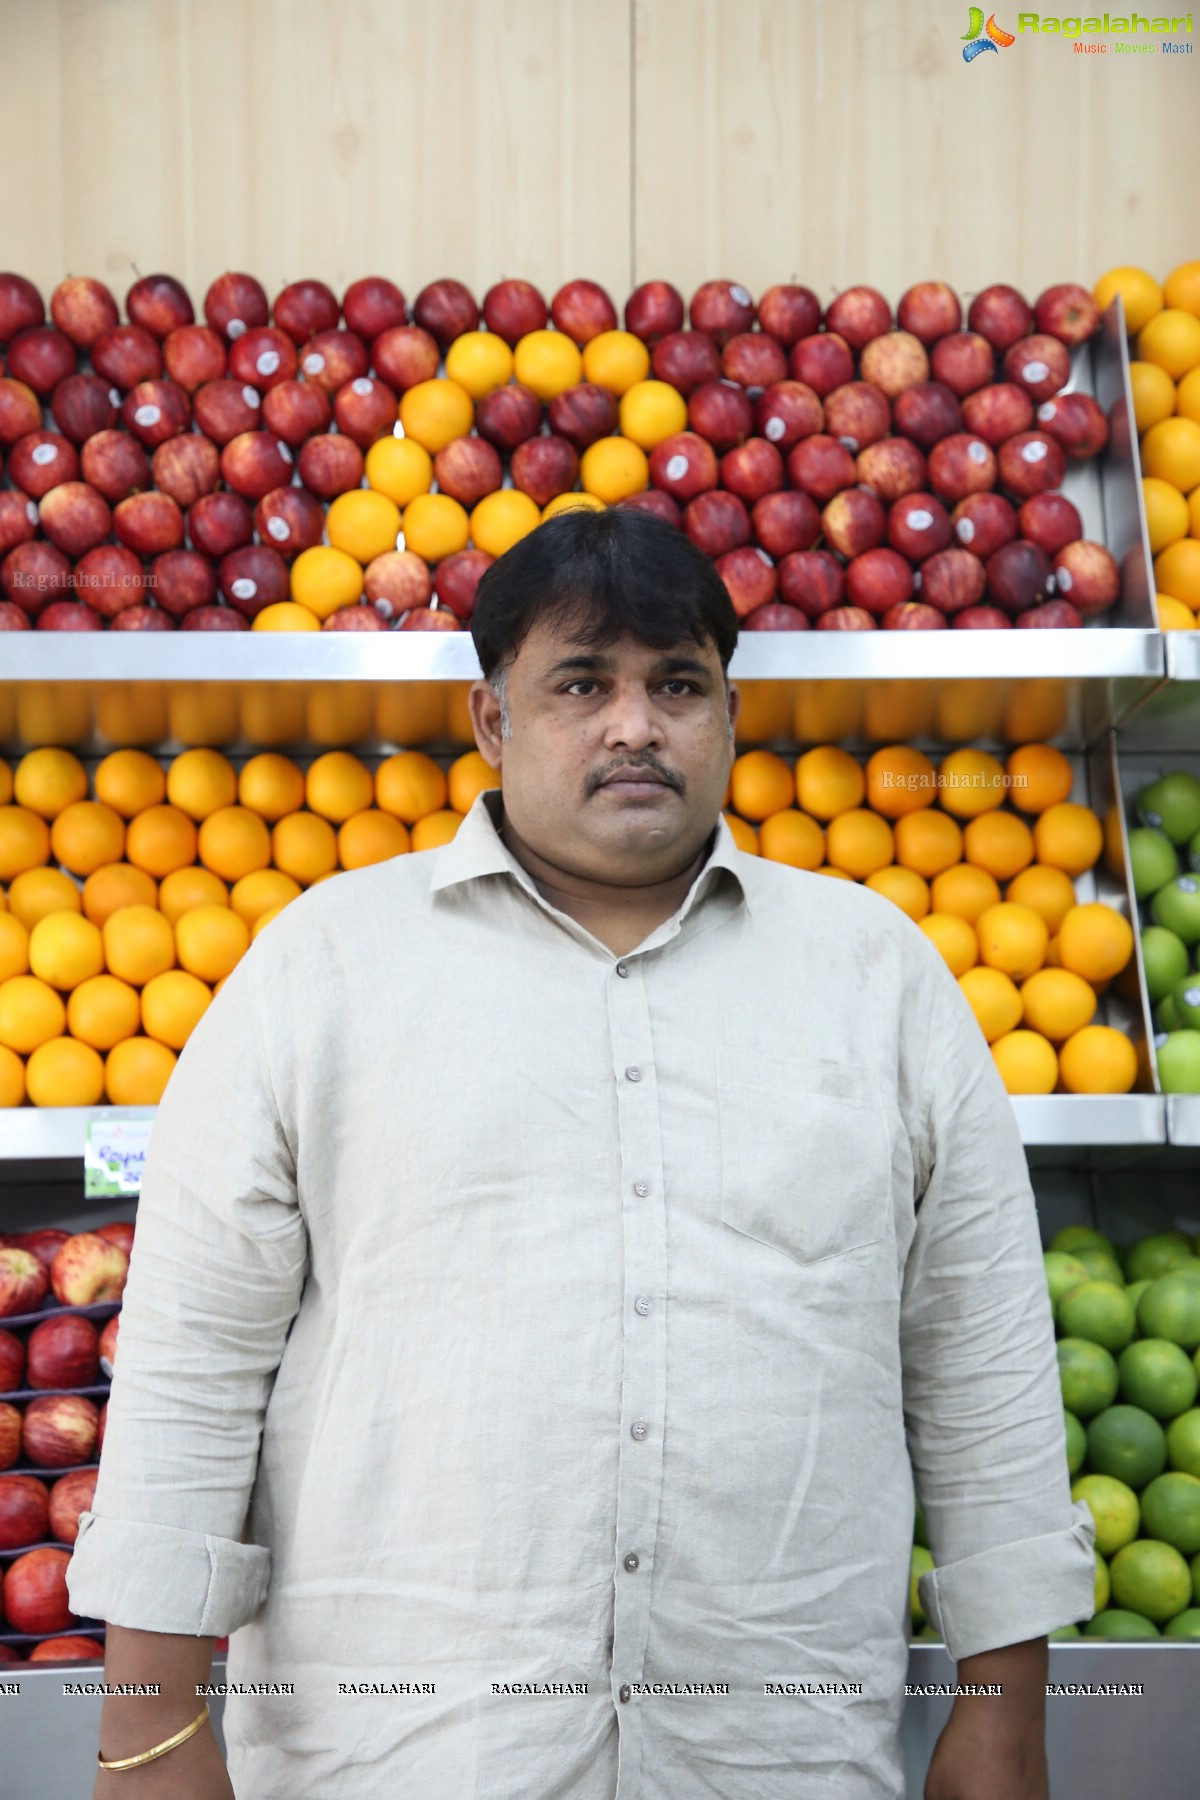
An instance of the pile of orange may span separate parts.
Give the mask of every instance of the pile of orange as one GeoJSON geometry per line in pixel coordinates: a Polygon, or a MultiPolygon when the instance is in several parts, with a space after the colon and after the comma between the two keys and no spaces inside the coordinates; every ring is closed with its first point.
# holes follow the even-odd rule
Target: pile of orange
{"type": "Polygon", "coordinates": [[[1014,750],[1004,763],[980,748],[960,748],[944,756],[939,767],[914,747],[900,743],[878,749],[864,765],[837,745],[817,745],[791,763],[768,749],[751,749],[735,759],[724,814],[740,848],[806,871],[862,883],[897,904],[933,942],[956,977],[989,1044],[1010,1094],[1123,1093],[1133,1088],[1138,1072],[1135,1048],[1127,1034],[1094,1021],[1099,997],[1130,963],[1134,952],[1133,928],[1120,910],[1100,902],[1078,902],[1074,881],[1094,868],[1106,849],[1105,825],[1091,808],[1070,799],[1074,775],[1068,759],[1052,746],[1033,742],[1014,750]]]}
{"type": "Polygon", "coordinates": [[[371,767],[347,751],[331,750],[303,769],[284,755],[263,752],[237,767],[217,750],[198,748],[181,752],[166,768],[140,749],[118,749],[98,764],[90,785],[84,764],[69,750],[49,746],[28,752],[14,770],[0,760],[0,1105],[155,1104],[184,1045],[215,993],[257,936],[304,889],[346,871],[446,843],[480,791],[499,780],[476,750],[460,756],[447,770],[421,751],[404,750],[371,767]]]}
{"type": "Polygon", "coordinates": [[[1155,573],[1159,622],[1164,629],[1197,629],[1200,610],[1200,259],[1179,264],[1161,285],[1146,270],[1130,267],[1113,269],[1100,279],[1093,294],[1098,304],[1105,307],[1119,291],[1124,296],[1127,329],[1137,342],[1130,372],[1136,424],[1140,437],[1144,500],[1155,573]]]}

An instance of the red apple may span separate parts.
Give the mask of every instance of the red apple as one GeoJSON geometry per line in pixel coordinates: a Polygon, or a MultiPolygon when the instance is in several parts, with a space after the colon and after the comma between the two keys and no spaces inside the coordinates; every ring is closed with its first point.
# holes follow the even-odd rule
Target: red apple
{"type": "MultiPolygon", "coordinates": [[[[530,495],[541,508],[555,496],[572,490],[578,477],[579,457],[574,445],[565,437],[553,434],[533,436],[512,451],[511,470],[513,485],[530,495]]],[[[477,438],[471,441],[489,451],[496,459],[496,487],[500,487],[501,477],[499,459],[492,447],[477,438]]]]}
{"type": "Polygon", "coordinates": [[[726,553],[716,560],[716,570],[726,587],[739,618],[743,618],[773,600],[777,590],[777,576],[774,564],[763,550],[743,545],[726,553]]]}
{"type": "MultiPolygon", "coordinates": [[[[553,397],[547,409],[547,418],[552,432],[568,441],[579,451],[615,431],[618,421],[618,404],[616,396],[611,391],[591,383],[578,383],[553,397]]],[[[534,428],[518,441],[525,442],[537,428],[532,409],[522,402],[523,418],[518,421],[518,428],[522,430],[527,422],[534,428]]],[[[528,390],[511,386],[494,391],[501,395],[526,394],[528,390]]],[[[502,447],[508,447],[493,434],[485,432],[476,419],[480,433],[502,447]]],[[[478,404],[482,409],[490,395],[478,404]]]]}
{"type": "Polygon", "coordinates": [[[807,287],[795,284],[776,284],[767,289],[758,302],[759,325],[787,350],[799,340],[818,332],[821,319],[821,307],[817,296],[807,287]]]}
{"type": "Polygon", "coordinates": [[[79,456],[74,446],[63,434],[47,430],[39,430],[27,434],[13,446],[7,470],[9,482],[35,500],[39,500],[52,488],[63,482],[77,480],[79,473],[79,456]]]}
{"type": "Polygon", "coordinates": [[[187,393],[174,382],[164,379],[140,383],[126,395],[121,408],[122,421],[128,431],[151,450],[187,429],[191,422],[192,406],[187,393]]]}
{"type": "Polygon", "coordinates": [[[925,451],[962,429],[963,415],[958,397],[943,383],[931,381],[918,384],[897,396],[893,408],[893,426],[895,431],[912,440],[925,451]]]}
{"type": "Polygon", "coordinates": [[[27,1460],[37,1468],[62,1468],[89,1462],[94,1457],[99,1412],[91,1400],[80,1394],[41,1395],[25,1405],[22,1429],[22,1451],[27,1460]]]}
{"type": "Polygon", "coordinates": [[[1076,607],[1066,600],[1056,599],[1035,606],[1018,614],[1015,620],[1016,627],[1061,629],[1080,628],[1083,623],[1082,615],[1076,607]]]}
{"type": "MultiPolygon", "coordinates": [[[[541,428],[542,404],[531,390],[516,382],[492,390],[477,402],[475,422],[478,434],[499,449],[511,451],[541,428]]],[[[560,414],[554,424],[555,431],[575,441],[560,414]]],[[[615,411],[615,401],[610,394],[609,399],[615,411]]]]}
{"type": "Polygon", "coordinates": [[[726,452],[720,463],[720,478],[722,486],[752,504],[764,496],[782,489],[785,482],[783,458],[775,445],[760,437],[751,437],[744,443],[726,452]]]}
{"type": "Polygon", "coordinates": [[[1081,540],[1066,545],[1054,557],[1053,568],[1056,593],[1070,602],[1084,618],[1094,616],[1112,606],[1120,596],[1120,571],[1117,562],[1105,546],[1096,542],[1081,540]]]}
{"type": "Polygon", "coordinates": [[[922,601],[937,608],[943,614],[953,616],[979,603],[985,593],[986,581],[984,565],[978,556],[958,547],[939,551],[922,564],[919,573],[919,588],[922,601]]]}
{"type": "Polygon", "coordinates": [[[235,549],[251,542],[253,531],[251,510],[242,496],[226,491],[219,491],[198,499],[187,512],[186,523],[187,534],[196,550],[211,559],[218,559],[235,549]]]}
{"type": "Polygon", "coordinates": [[[823,433],[803,438],[788,451],[786,464],[789,480],[794,487],[801,489],[823,506],[839,492],[857,485],[857,472],[854,460],[847,448],[836,437],[823,433]]]}
{"type": "Polygon", "coordinates": [[[995,377],[995,352],[989,341],[979,333],[972,331],[958,331],[941,339],[933,346],[930,359],[933,378],[948,387],[961,399],[992,383],[995,377]]]}
{"type": "Polygon", "coordinates": [[[712,338],[703,332],[692,330],[677,330],[662,337],[654,346],[651,353],[651,366],[654,377],[674,387],[686,398],[700,386],[717,380],[721,373],[721,355],[712,338]]]}
{"type": "MultiPolygon", "coordinates": [[[[465,436],[453,440],[436,453],[434,460],[434,475],[440,492],[448,495],[470,510],[487,494],[497,491],[503,484],[503,467],[498,451],[486,440],[477,436],[465,436]]],[[[573,486],[578,469],[578,458],[563,439],[533,438],[520,450],[533,449],[540,444],[549,442],[566,447],[574,461],[574,473],[566,485],[573,486]]],[[[519,451],[514,454],[513,485],[522,485],[516,478],[516,458],[519,451]]]]}
{"type": "Polygon", "coordinates": [[[56,1254],[51,1266],[50,1277],[55,1295],[63,1305],[85,1305],[120,1299],[125,1285],[129,1259],[121,1248],[95,1233],[81,1232],[72,1235],[56,1254]]]}
{"type": "Polygon", "coordinates": [[[1039,334],[1021,340],[1006,352],[1003,365],[1005,378],[1022,387],[1034,402],[1039,404],[1053,397],[1066,384],[1070,374],[1070,353],[1059,340],[1046,334],[1039,334]]]}
{"type": "Polygon", "coordinates": [[[290,380],[270,389],[263,399],[262,416],[263,426],[296,450],[312,435],[328,430],[332,412],[328,395],[314,383],[298,380],[290,380]]]}
{"type": "Polygon", "coordinates": [[[231,552],[220,561],[217,573],[220,590],[229,607],[250,621],[267,606],[286,600],[289,594],[289,582],[287,566],[279,550],[267,545],[248,545],[231,552]]]}
{"type": "Polygon", "coordinates": [[[21,1452],[21,1438],[22,1414],[18,1407],[6,1402],[0,1402],[0,1470],[11,1468],[19,1459],[21,1452]]]}
{"type": "Polygon", "coordinates": [[[851,455],[887,436],[891,423],[891,408],[886,396],[875,386],[865,381],[855,381],[837,388],[824,399],[825,432],[839,439],[851,455]]]}
{"type": "Polygon", "coordinates": [[[152,603],[144,603],[124,608],[111,619],[109,629],[132,632],[155,632],[172,631],[177,628],[175,618],[152,603]]]}
{"type": "Polygon", "coordinates": [[[191,325],[195,316],[191,300],[181,283],[169,275],[158,274],[141,278],[132,285],[127,294],[125,303],[127,318],[159,339],[164,339],[174,330],[191,325]]]}
{"type": "Polygon", "coordinates": [[[0,344],[9,343],[21,330],[43,323],[45,316],[45,306],[39,291],[28,279],[20,275],[6,272],[0,274],[0,344]]]}
{"type": "Polygon", "coordinates": [[[85,481],[99,492],[110,505],[118,503],[136,490],[149,488],[151,481],[151,465],[142,446],[126,432],[116,429],[105,429],[88,438],[81,450],[81,472],[85,481]]]}
{"type": "Polygon", "coordinates": [[[306,379],[316,382],[331,397],[346,383],[367,375],[370,362],[370,353],[363,341],[350,331],[339,328],[318,333],[306,342],[300,354],[300,367],[306,379]]]}
{"type": "Polygon", "coordinates": [[[282,440],[262,431],[245,431],[225,444],[221,457],[221,473],[228,486],[248,499],[258,500],[277,487],[289,484],[295,459],[291,450],[282,440]]]}
{"type": "Polygon", "coordinates": [[[221,379],[226,375],[228,363],[225,341],[211,327],[189,324],[173,330],[163,341],[163,358],[167,374],[191,395],[205,383],[221,379]]]}
{"type": "Polygon", "coordinates": [[[319,332],[336,328],[341,315],[341,309],[335,295],[325,283],[314,279],[306,279],[288,284],[275,299],[273,313],[274,325],[288,337],[294,347],[302,345],[319,332]]]}
{"type": "MultiPolygon", "coordinates": [[[[7,446],[15,443],[21,437],[40,428],[42,424],[42,407],[38,397],[28,385],[6,376],[0,379],[0,444],[7,446]]],[[[91,381],[90,377],[69,377],[66,379],[91,381]]],[[[60,427],[64,423],[56,414],[60,427]]]]}
{"type": "Polygon", "coordinates": [[[378,613],[386,623],[411,609],[427,606],[432,594],[432,581],[429,568],[424,559],[414,552],[392,550],[377,556],[366,566],[364,578],[364,598],[378,613]]]}
{"type": "Polygon", "coordinates": [[[978,605],[967,608],[951,617],[951,628],[968,629],[992,629],[1011,628],[1014,622],[998,608],[988,605],[978,605]]]}
{"type": "Polygon", "coordinates": [[[1024,501],[1016,514],[1016,534],[1038,545],[1051,559],[1067,545],[1082,539],[1083,533],[1082,519],[1076,507],[1061,493],[1041,492],[1024,501]]]}
{"type": "Polygon", "coordinates": [[[853,381],[856,373],[852,350],[846,339],[836,332],[826,331],[803,337],[793,345],[789,357],[789,371],[792,378],[807,385],[822,399],[835,389],[853,381]]]}
{"type": "Polygon", "coordinates": [[[482,305],[483,319],[488,329],[495,333],[511,346],[528,333],[545,328],[549,317],[547,303],[538,288],[528,281],[512,278],[495,283],[485,294],[482,305]]]}
{"type": "Polygon", "coordinates": [[[52,324],[32,327],[18,335],[8,346],[8,372],[11,378],[22,382],[43,398],[48,397],[56,386],[76,370],[76,349],[70,339],[52,324]]]}
{"type": "MultiPolygon", "coordinates": [[[[470,292],[461,282],[451,278],[441,278],[423,288],[416,297],[412,309],[414,322],[432,336],[443,353],[458,336],[478,328],[480,317],[478,306],[470,292]]],[[[391,379],[377,360],[376,368],[391,384],[391,379]]]]}
{"type": "Polygon", "coordinates": [[[641,339],[650,347],[661,339],[682,329],[685,313],[685,305],[681,293],[668,281],[652,280],[640,284],[627,299],[624,309],[624,328],[641,339]]]}
{"type": "Polygon", "coordinates": [[[818,617],[815,624],[815,630],[873,630],[877,628],[876,621],[868,610],[858,606],[845,605],[834,608],[818,617]]]}
{"type": "Polygon", "coordinates": [[[735,494],[713,490],[701,493],[689,501],[684,511],[684,530],[691,541],[713,559],[750,542],[751,531],[749,514],[744,502],[735,494]]]}
{"type": "Polygon", "coordinates": [[[87,604],[64,600],[52,602],[41,611],[36,621],[37,629],[53,631],[98,631],[104,629],[104,621],[99,613],[87,604]]]}
{"type": "MultiPolygon", "coordinates": [[[[1010,501],[995,492],[986,491],[969,495],[956,504],[951,515],[951,522],[957,542],[985,562],[994,551],[1018,536],[1017,514],[1010,501]]],[[[1022,531],[1021,536],[1031,535],[1022,531]]]]}
{"type": "Polygon", "coordinates": [[[31,1389],[70,1389],[87,1387],[96,1383],[99,1370],[99,1350],[97,1329],[90,1320],[69,1312],[42,1320],[29,1335],[27,1383],[31,1389]]]}
{"type": "Polygon", "coordinates": [[[853,558],[846,569],[846,595],[852,607],[860,608],[875,617],[880,617],[892,607],[910,599],[914,588],[913,571],[908,561],[896,551],[886,547],[874,547],[853,558]]]}
{"type": "MultiPolygon", "coordinates": [[[[1042,430],[1057,441],[1069,457],[1080,459],[1088,458],[1102,451],[1109,441],[1109,425],[1105,414],[1093,397],[1082,393],[1058,394],[1037,408],[1037,421],[1042,430]]],[[[17,483],[28,489],[28,483],[17,483]]]]}
{"type": "Polygon", "coordinates": [[[11,1392],[22,1387],[26,1358],[25,1343],[12,1331],[0,1329],[0,1393],[11,1392]]]}
{"type": "Polygon", "coordinates": [[[897,308],[897,319],[901,329],[912,334],[927,346],[960,329],[962,318],[961,303],[955,291],[945,283],[937,280],[925,280],[912,286],[902,295],[897,308]]]}
{"type": "Polygon", "coordinates": [[[1098,329],[1100,321],[1099,311],[1088,290],[1079,284],[1067,283],[1052,286],[1043,291],[1034,304],[1034,321],[1037,332],[1055,337],[1070,348],[1082,343],[1098,329]]]}
{"type": "Polygon", "coordinates": [[[72,1234],[63,1228],[43,1227],[20,1233],[9,1241],[11,1247],[26,1250],[36,1256],[49,1271],[57,1252],[72,1234]]]}
{"type": "Polygon", "coordinates": [[[80,599],[84,600],[105,618],[112,619],[126,607],[139,605],[143,602],[145,577],[141,561],[131,550],[120,545],[105,544],[97,547],[85,554],[76,565],[73,584],[80,599]]]}
{"type": "Polygon", "coordinates": [[[10,1564],[4,1581],[4,1608],[9,1627],[16,1632],[32,1635],[62,1632],[77,1619],[70,1609],[66,1583],[66,1570],[70,1560],[70,1551],[53,1548],[40,1548],[28,1551],[10,1564]]]}
{"type": "Polygon", "coordinates": [[[877,387],[890,399],[928,379],[930,372],[929,360],[923,344],[915,335],[904,331],[892,331],[870,341],[863,349],[860,360],[860,371],[863,379],[877,387]]]}
{"type": "Polygon", "coordinates": [[[755,321],[756,312],[751,294],[743,285],[725,280],[714,280],[702,284],[693,294],[689,307],[689,321],[692,327],[709,335],[720,349],[735,334],[750,331],[755,321]]]}
{"type": "Polygon", "coordinates": [[[744,390],[735,384],[722,380],[703,384],[694,390],[688,401],[688,418],[691,429],[706,439],[721,453],[745,441],[753,432],[753,407],[744,390]]]}
{"type": "Polygon", "coordinates": [[[358,279],[345,290],[342,302],[342,315],[347,326],[366,342],[372,345],[383,332],[405,323],[408,317],[406,300],[401,290],[387,278],[374,276],[358,279]]]}
{"type": "Polygon", "coordinates": [[[883,295],[871,287],[862,285],[843,290],[825,311],[825,329],[840,334],[853,349],[861,351],[870,341],[888,331],[892,324],[891,310],[883,295]]]}
{"type": "Polygon", "coordinates": [[[945,501],[956,502],[971,494],[994,488],[997,476],[997,461],[992,449],[981,439],[969,433],[958,433],[940,441],[930,450],[929,461],[930,483],[936,494],[945,501]]]}
{"type": "Polygon", "coordinates": [[[436,377],[440,360],[437,340],[421,326],[400,324],[385,329],[373,342],[371,356],[377,374],[396,392],[403,392],[421,382],[436,377]]]}
{"type": "Polygon", "coordinates": [[[307,438],[298,451],[296,465],[304,486],[322,498],[328,500],[360,486],[364,469],[363,453],[357,444],[342,434],[321,434],[307,438]]]}
{"type": "Polygon", "coordinates": [[[248,622],[236,609],[223,605],[201,605],[187,613],[180,620],[180,630],[227,631],[238,631],[251,629],[248,622]]]}
{"type": "Polygon", "coordinates": [[[50,1638],[42,1639],[31,1647],[28,1659],[29,1663],[62,1661],[81,1662],[104,1662],[104,1645],[97,1639],[78,1634],[63,1634],[50,1638]]]}
{"type": "Polygon", "coordinates": [[[89,374],[71,374],[58,384],[50,401],[51,412],[62,431],[74,444],[81,445],[89,438],[116,425],[119,418],[120,393],[98,376],[89,374]]]}
{"type": "Polygon", "coordinates": [[[396,629],[403,630],[436,631],[448,631],[461,629],[457,616],[448,608],[430,608],[415,609],[405,614],[399,621],[396,629]]]}
{"type": "Polygon", "coordinates": [[[821,432],[824,428],[824,408],[816,392],[803,383],[787,379],[768,386],[755,404],[754,423],[756,432],[784,452],[802,438],[821,432]]]}
{"type": "Polygon", "coordinates": [[[321,627],[322,631],[353,632],[382,632],[390,629],[387,622],[376,609],[368,604],[356,603],[340,608],[323,621],[321,627]]]}
{"type": "Polygon", "coordinates": [[[367,448],[379,438],[391,432],[398,415],[398,401],[395,393],[384,381],[360,375],[338,389],[334,397],[334,413],[339,431],[352,438],[362,448],[367,448]]]}
{"type": "Polygon", "coordinates": [[[113,1373],[119,1330],[120,1313],[116,1313],[106,1321],[99,1335],[98,1346],[99,1365],[105,1377],[111,1381],[113,1373]]]}
{"type": "Polygon", "coordinates": [[[840,605],[844,594],[845,578],[842,564],[828,551],[810,551],[787,554],[779,562],[777,570],[780,596],[783,601],[799,609],[807,617],[814,620],[840,605]]]}
{"type": "Polygon", "coordinates": [[[16,488],[0,492],[0,554],[6,553],[16,546],[33,539],[39,520],[39,507],[28,495],[16,488]]]}
{"type": "Polygon", "coordinates": [[[757,398],[763,390],[785,379],[788,373],[787,360],[783,349],[774,338],[762,331],[737,333],[727,340],[721,352],[721,369],[724,376],[746,389],[750,398],[757,398]]]}
{"type": "Polygon", "coordinates": [[[119,312],[115,298],[105,284],[91,277],[68,277],[59,283],[51,295],[50,310],[53,322],[77,348],[88,349],[102,332],[119,324],[119,312]]]}
{"type": "Polygon", "coordinates": [[[220,445],[225,445],[241,434],[258,429],[262,416],[262,402],[257,390],[249,385],[224,378],[202,385],[192,398],[196,428],[220,445]]]}
{"type": "Polygon", "coordinates": [[[751,524],[755,539],[776,561],[792,553],[808,550],[816,543],[821,531],[821,516],[811,497],[800,490],[785,489],[764,495],[754,503],[751,509],[751,524]]]}
{"type": "Polygon", "coordinates": [[[949,515],[940,501],[930,494],[918,492],[903,497],[891,506],[887,518],[887,543],[911,560],[921,562],[926,558],[946,549],[952,542],[952,529],[949,515]]]}
{"type": "Polygon", "coordinates": [[[252,386],[262,394],[282,382],[296,379],[298,363],[296,347],[289,335],[281,329],[264,326],[249,329],[235,340],[230,349],[228,360],[229,375],[233,379],[252,386]]]}
{"type": "Polygon", "coordinates": [[[106,500],[86,482],[76,481],[62,484],[48,492],[39,506],[39,521],[44,534],[65,554],[77,560],[108,537],[112,522],[112,514],[106,500]]]}
{"type": "Polygon", "coordinates": [[[904,601],[892,606],[881,616],[880,627],[886,630],[915,630],[946,629],[948,624],[946,616],[932,605],[915,601],[904,601]]]}
{"type": "Polygon", "coordinates": [[[980,388],[965,399],[962,409],[963,424],[968,431],[981,437],[995,450],[1007,438],[1030,427],[1033,421],[1033,405],[1026,391],[1013,383],[1001,382],[980,388]]]}
{"type": "Polygon", "coordinates": [[[231,342],[248,329],[264,326],[269,322],[269,307],[266,292],[254,276],[228,271],[212,283],[205,296],[204,311],[207,324],[231,342]]]}
{"type": "Polygon", "coordinates": [[[856,467],[859,483],[871,489],[883,501],[889,504],[905,495],[922,489],[927,479],[927,465],[925,457],[915,444],[905,437],[889,437],[866,447],[856,458],[856,467]]]}
{"type": "Polygon", "coordinates": [[[1033,326],[1033,314],[1023,298],[1014,288],[1005,284],[996,284],[979,292],[972,301],[968,311],[968,327],[986,338],[996,352],[1003,352],[1027,334],[1033,326]]]}
{"type": "Polygon", "coordinates": [[[989,598],[1007,613],[1015,615],[1035,605],[1046,596],[1051,569],[1050,560],[1038,546],[1026,540],[1016,539],[997,550],[988,558],[985,566],[989,598]]]}
{"type": "Polygon", "coordinates": [[[112,514],[112,529],[119,541],[139,556],[152,557],[182,546],[184,538],[184,518],[179,505],[170,495],[153,491],[133,495],[118,503],[112,514]]]}
{"type": "Polygon", "coordinates": [[[668,493],[658,488],[649,488],[628,496],[617,503],[619,507],[630,510],[647,512],[678,529],[682,529],[683,515],[679,503],[668,493]]]}
{"type": "Polygon", "coordinates": [[[325,511],[318,499],[304,487],[288,485],[271,491],[258,502],[254,512],[254,525],[263,544],[272,546],[287,560],[307,549],[320,544],[324,533],[325,511]]]}
{"type": "Polygon", "coordinates": [[[110,328],[98,337],[90,349],[93,371],[124,393],[142,381],[161,378],[163,371],[163,359],[159,343],[149,332],[134,323],[110,328]]]}
{"type": "Polygon", "coordinates": [[[51,544],[40,540],[32,540],[17,544],[0,562],[0,585],[12,601],[31,617],[52,601],[69,593],[74,569],[69,558],[51,544]]]}
{"type": "Polygon", "coordinates": [[[1065,455],[1061,446],[1044,432],[1026,431],[1006,440],[997,452],[1000,485],[1013,497],[1023,501],[1034,494],[1059,489],[1065,475],[1065,455]]]}
{"type": "Polygon", "coordinates": [[[848,559],[857,557],[881,544],[885,537],[886,521],[884,510],[878,499],[867,489],[855,486],[837,493],[823,509],[821,520],[825,543],[831,550],[848,559]]]}
{"type": "Polygon", "coordinates": [[[741,620],[741,630],[781,631],[786,630],[809,630],[810,626],[807,616],[797,608],[779,601],[773,601],[755,609],[741,620]]]}
{"type": "Polygon", "coordinates": [[[167,440],[156,449],[152,461],[154,485],[184,508],[190,508],[198,499],[215,491],[220,479],[220,456],[216,445],[200,433],[188,432],[167,440]]]}
{"type": "Polygon", "coordinates": [[[217,591],[216,571],[208,557],[195,550],[181,549],[165,552],[153,561],[148,578],[148,585],[159,608],[173,618],[180,618],[197,607],[214,603],[217,591]]]}
{"type": "Polygon", "coordinates": [[[50,1535],[49,1491],[45,1483],[33,1475],[7,1474],[0,1477],[0,1552],[16,1550],[41,1542],[50,1535]]]}
{"type": "Polygon", "coordinates": [[[475,549],[467,549],[450,555],[438,563],[435,579],[439,607],[449,609],[464,624],[469,623],[474,609],[478,585],[485,571],[495,559],[491,554],[475,549]]]}

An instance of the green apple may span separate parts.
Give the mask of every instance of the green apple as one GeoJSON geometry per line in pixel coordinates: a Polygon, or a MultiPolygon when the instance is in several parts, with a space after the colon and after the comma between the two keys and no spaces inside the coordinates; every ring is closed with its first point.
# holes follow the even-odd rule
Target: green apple
{"type": "Polygon", "coordinates": [[[1158,1031],[1164,1034],[1182,1029],[1182,1023],[1179,1017],[1174,992],[1166,994],[1154,1009],[1153,1020],[1158,1031]]]}
{"type": "Polygon", "coordinates": [[[1189,868],[1195,872],[1200,872],[1200,830],[1188,842],[1184,854],[1189,868]]]}
{"type": "Polygon", "coordinates": [[[1183,1029],[1169,1033],[1161,1044],[1156,1044],[1156,1059],[1161,1086],[1165,1093],[1188,1094],[1200,1094],[1200,1031],[1183,1029]]]}
{"type": "Polygon", "coordinates": [[[1137,815],[1142,825],[1161,831],[1176,845],[1183,844],[1200,832],[1200,779],[1185,770],[1173,770],[1141,791],[1136,798],[1137,815]]]}
{"type": "Polygon", "coordinates": [[[1173,995],[1175,1008],[1181,1027],[1200,1030],[1200,975],[1193,973],[1184,975],[1174,988],[1173,995]]]}
{"type": "Polygon", "coordinates": [[[1188,952],[1183,940],[1177,934],[1160,926],[1149,926],[1141,932],[1141,946],[1149,997],[1152,1002],[1157,1002],[1165,997],[1188,972],[1188,952]]]}
{"type": "Polygon", "coordinates": [[[1157,892],[1151,902],[1150,911],[1154,923],[1175,932],[1188,946],[1200,942],[1200,875],[1185,874],[1176,877],[1157,892]]]}
{"type": "Polygon", "coordinates": [[[1179,873],[1177,852],[1174,845],[1163,831],[1142,827],[1129,831],[1129,846],[1135,893],[1140,900],[1150,897],[1179,873]]]}

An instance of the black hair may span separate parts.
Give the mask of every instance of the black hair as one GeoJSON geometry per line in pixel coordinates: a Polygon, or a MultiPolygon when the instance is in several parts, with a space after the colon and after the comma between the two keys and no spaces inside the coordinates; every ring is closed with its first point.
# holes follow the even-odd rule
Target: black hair
{"type": "Polygon", "coordinates": [[[646,512],[618,506],[603,511],[568,508],[532,530],[489,566],[479,583],[470,629],[484,677],[488,679],[512,657],[538,618],[553,617],[584,647],[607,648],[626,632],[653,648],[666,650],[689,636],[700,645],[711,642],[725,672],[738,639],[739,621],[727,590],[710,559],[676,526],[646,512]]]}

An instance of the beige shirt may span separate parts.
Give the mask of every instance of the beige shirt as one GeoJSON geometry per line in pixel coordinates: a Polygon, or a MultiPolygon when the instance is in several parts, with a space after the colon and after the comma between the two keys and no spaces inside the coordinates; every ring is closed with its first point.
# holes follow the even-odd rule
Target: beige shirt
{"type": "Polygon", "coordinates": [[[1092,1615],[1092,1520],[1069,1496],[1061,1397],[1033,1197],[1013,1110],[964,997],[933,946],[892,903],[868,890],[741,854],[724,822],[680,910],[620,959],[544,899],[497,835],[496,792],[481,794],[450,845],[339,877],[298,899],[257,941],[190,1039],[159,1111],[146,1169],[100,1476],[67,1573],[73,1608],[127,1627],[196,1635],[230,1633],[229,1682],[294,1684],[294,1693],[232,1694],[224,1718],[238,1800],[397,1800],[899,1800],[915,1470],[937,1564],[921,1598],[959,1659],[1092,1615]]]}

